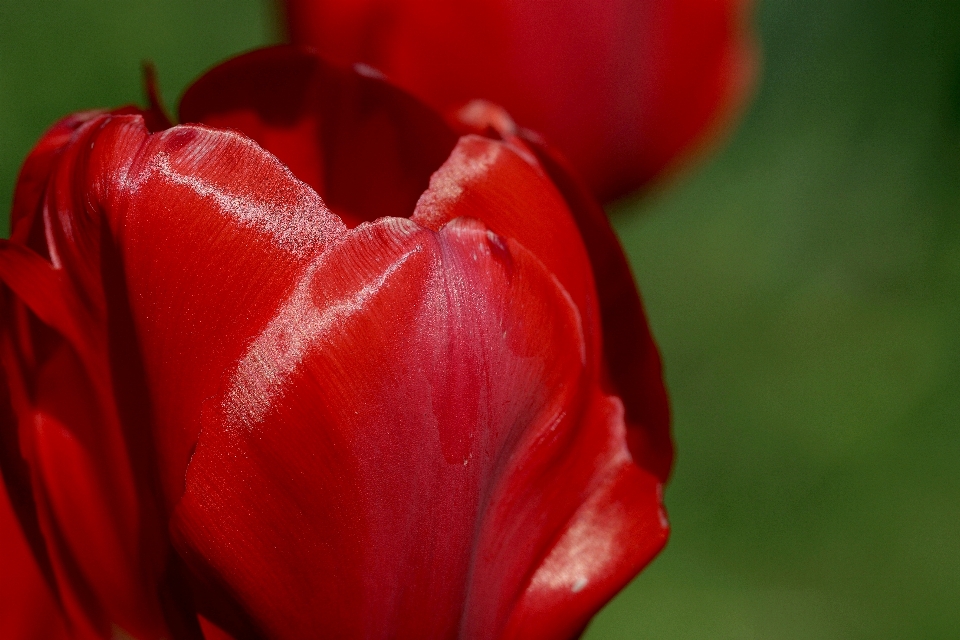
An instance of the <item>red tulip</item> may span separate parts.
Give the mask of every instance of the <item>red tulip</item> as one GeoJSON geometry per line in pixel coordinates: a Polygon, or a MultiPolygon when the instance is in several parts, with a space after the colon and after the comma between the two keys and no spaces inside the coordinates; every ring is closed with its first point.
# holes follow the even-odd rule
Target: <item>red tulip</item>
{"type": "Polygon", "coordinates": [[[480,97],[501,104],[523,125],[539,131],[563,151],[599,197],[606,201],[636,190],[701,146],[736,112],[752,79],[754,55],[746,24],[751,0],[559,0],[551,2],[522,2],[507,0],[289,0],[285,1],[289,34],[295,43],[306,44],[343,63],[363,62],[381,70],[398,84],[443,111],[480,97]]]}
{"type": "Polygon", "coordinates": [[[672,456],[659,362],[627,264],[601,211],[546,147],[520,137],[499,109],[477,104],[456,134],[437,114],[378,78],[329,66],[313,55],[280,47],[240,57],[206,74],[182,99],[181,126],[169,126],[155,109],[78,114],[59,123],[40,141],[21,173],[12,218],[13,238],[0,248],[0,276],[7,287],[1,352],[13,414],[1,426],[5,441],[7,486],[22,503],[18,515],[75,637],[196,638],[250,637],[567,638],[580,632],[594,613],[660,550],[668,534],[660,497],[672,456]]]}

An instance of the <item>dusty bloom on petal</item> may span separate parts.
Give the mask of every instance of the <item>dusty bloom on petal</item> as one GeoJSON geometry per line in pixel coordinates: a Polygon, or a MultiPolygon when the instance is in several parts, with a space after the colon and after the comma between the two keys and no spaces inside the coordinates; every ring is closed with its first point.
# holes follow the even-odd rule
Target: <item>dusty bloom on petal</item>
{"type": "Polygon", "coordinates": [[[755,57],[747,23],[752,3],[748,0],[555,0],[548,2],[495,0],[285,0],[289,36],[296,43],[309,45],[343,63],[363,62],[383,71],[390,79],[443,111],[477,98],[502,104],[520,124],[541,132],[567,156],[601,199],[611,199],[636,190],[710,140],[738,109],[752,80],[755,57]]]}
{"type": "Polygon", "coordinates": [[[332,67],[310,53],[280,47],[247,54],[211,71],[188,91],[181,105],[182,126],[169,126],[155,110],[78,114],[57,124],[30,155],[18,186],[10,240],[0,250],[0,276],[6,284],[1,352],[12,410],[3,425],[6,487],[16,494],[20,523],[65,622],[76,637],[206,638],[566,638],[576,636],[595,612],[660,550],[668,535],[660,494],[673,458],[660,365],[625,259],[601,211],[550,149],[517,131],[499,109],[480,104],[453,130],[437,114],[374,75],[332,67]]]}

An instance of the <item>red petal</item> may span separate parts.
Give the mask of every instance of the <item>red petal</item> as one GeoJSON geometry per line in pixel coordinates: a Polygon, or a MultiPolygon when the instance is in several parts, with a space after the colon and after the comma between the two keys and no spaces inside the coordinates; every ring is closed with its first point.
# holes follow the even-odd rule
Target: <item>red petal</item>
{"type": "Polygon", "coordinates": [[[526,141],[565,198],[579,229],[592,265],[600,307],[604,340],[604,354],[614,391],[623,401],[629,428],[627,434],[630,450],[636,462],[665,482],[669,476],[674,456],[674,449],[670,428],[670,407],[663,379],[660,355],[652,334],[629,263],[605,214],[584,185],[567,166],[564,159],[537,139],[527,137],[526,141]]]}
{"type": "Polygon", "coordinates": [[[516,243],[503,240],[474,223],[455,222],[435,234],[411,222],[389,219],[356,229],[320,257],[232,371],[207,414],[174,526],[182,538],[181,549],[197,564],[211,567],[271,637],[357,636],[370,637],[491,637],[503,629],[530,576],[587,497],[603,485],[611,470],[630,461],[622,446],[622,429],[602,408],[609,405],[585,373],[582,336],[575,306],[538,260],[516,243]],[[620,437],[618,450],[605,446],[620,437]]]}
{"type": "MultiPolygon", "coordinates": [[[[520,154],[531,154],[565,200],[564,205],[554,205],[556,211],[570,212],[578,228],[572,233],[585,245],[594,278],[586,286],[599,300],[605,362],[613,392],[620,396],[626,406],[631,452],[638,464],[651,471],[664,482],[669,475],[673,458],[673,445],[670,433],[670,415],[659,353],[652,336],[629,264],[604,212],[583,183],[568,167],[565,159],[534,133],[517,127],[501,107],[482,101],[474,101],[459,112],[455,124],[462,129],[502,139],[520,154]]],[[[558,247],[564,247],[546,230],[523,234],[522,239],[541,237],[558,247]]],[[[514,215],[524,219],[525,211],[539,211],[533,204],[525,203],[514,215]]],[[[554,252],[561,258],[577,253],[566,248],[554,252]]],[[[498,212],[505,206],[498,201],[491,209],[498,212]]],[[[505,182],[505,178],[491,175],[497,183],[505,182]]],[[[589,273],[587,269],[574,262],[583,274],[589,273]]],[[[459,173],[470,174],[461,168],[459,173]]]]}
{"type": "Polygon", "coordinates": [[[532,638],[561,640],[578,636],[597,612],[662,550],[670,530],[662,506],[662,486],[658,479],[624,460],[582,505],[534,575],[513,613],[505,638],[532,638]]]}
{"type": "Polygon", "coordinates": [[[36,222],[36,217],[40,215],[47,183],[53,171],[53,166],[63,147],[69,143],[78,128],[90,120],[102,116],[101,112],[88,112],[69,116],[54,125],[41,139],[33,149],[22,167],[18,179],[10,218],[11,241],[25,245],[46,256],[46,240],[43,234],[43,225],[36,222]]]}
{"type": "Polygon", "coordinates": [[[0,581],[0,637],[27,640],[44,640],[56,638],[69,638],[58,606],[40,572],[26,543],[7,499],[6,492],[0,487],[0,543],[3,571],[0,581]]]}
{"type": "Polygon", "coordinates": [[[312,53],[288,47],[259,50],[233,59],[208,72],[187,91],[180,106],[181,120],[241,131],[272,153],[322,196],[325,202],[351,225],[384,216],[409,217],[432,172],[445,160],[456,141],[456,135],[436,113],[373,74],[331,66],[312,53]]]}
{"type": "Polygon", "coordinates": [[[203,616],[199,616],[200,624],[205,640],[234,640],[234,637],[215,624],[210,621],[203,616]]]}
{"type": "MultiPolygon", "coordinates": [[[[0,482],[0,564],[3,568],[0,578],[0,637],[27,640],[51,640],[57,638],[68,638],[65,625],[58,603],[50,589],[26,539],[9,500],[5,482],[0,482]]],[[[19,452],[6,449],[10,443],[7,437],[16,427],[5,382],[0,383],[0,421],[0,442],[4,448],[0,454],[3,464],[4,475],[9,477],[12,471],[10,457],[19,456],[19,452]]]]}
{"type": "Polygon", "coordinates": [[[286,0],[288,25],[294,43],[309,45],[343,64],[361,61],[384,71],[392,80],[440,110],[453,109],[470,100],[484,98],[505,106],[522,125],[538,130],[561,149],[600,197],[607,200],[642,186],[672,162],[695,147],[733,111],[747,89],[753,69],[753,53],[745,25],[749,0],[569,0],[535,3],[506,0],[464,0],[454,3],[441,0],[286,0]]]}
{"type": "Polygon", "coordinates": [[[197,437],[204,400],[216,392],[222,371],[243,352],[247,340],[278,307],[311,257],[344,231],[342,222],[328,211],[314,192],[291,175],[276,159],[243,136],[199,127],[176,127],[150,136],[139,119],[117,119],[105,126],[89,161],[95,197],[107,216],[120,249],[127,289],[132,292],[129,302],[138,335],[151,396],[156,433],[156,446],[164,492],[171,506],[183,491],[183,472],[197,437]]]}
{"type": "Polygon", "coordinates": [[[25,206],[18,221],[17,238],[30,244],[43,237],[43,254],[12,243],[0,248],[0,275],[16,296],[6,321],[3,359],[19,423],[15,440],[28,465],[33,492],[33,519],[42,532],[48,562],[73,631],[77,636],[109,634],[115,626],[144,639],[170,635],[159,600],[168,545],[159,524],[149,472],[141,456],[150,434],[115,394],[134,384],[126,378],[132,346],[106,293],[111,287],[109,251],[102,246],[101,219],[84,198],[86,157],[107,117],[69,118],[40,143],[37,156],[28,161],[17,202],[25,206]]]}
{"type": "Polygon", "coordinates": [[[153,453],[158,454],[161,485],[171,505],[181,497],[185,467],[198,433],[202,402],[218,387],[220,371],[241,353],[253,327],[273,311],[313,253],[344,230],[341,222],[326,210],[314,192],[294,178],[276,159],[242,136],[182,126],[150,136],[139,117],[101,117],[79,127],[51,164],[54,171],[46,186],[43,221],[48,259],[13,245],[0,252],[0,275],[45,327],[18,329],[22,355],[5,358],[12,376],[22,380],[21,445],[29,451],[39,516],[64,601],[77,621],[86,617],[101,636],[112,623],[141,638],[166,635],[158,597],[164,569],[165,532],[154,506],[153,453]],[[217,314],[230,325],[206,325],[208,332],[194,330],[198,317],[217,314]],[[185,254],[182,248],[195,245],[199,236],[208,247],[207,254],[185,254]],[[141,347],[146,361],[146,380],[138,356],[141,347]],[[151,285],[153,297],[138,295],[151,285]],[[134,338],[133,321],[143,328],[134,338]],[[179,392],[180,403],[166,401],[179,392]],[[146,398],[147,381],[154,396],[146,398]]]}
{"type": "Polygon", "coordinates": [[[30,166],[50,169],[51,177],[32,170],[20,202],[27,203],[22,219],[42,227],[41,235],[28,228],[23,237],[43,239],[43,255],[14,244],[0,249],[0,275],[19,298],[23,322],[16,326],[5,364],[19,391],[20,445],[28,457],[38,519],[62,599],[76,630],[87,626],[91,635],[109,635],[112,624],[140,639],[170,635],[164,624],[186,638],[201,632],[177,599],[183,590],[165,557],[167,545],[161,490],[172,506],[182,495],[184,472],[198,433],[203,400],[217,391],[221,371],[244,350],[246,340],[283,298],[313,254],[345,230],[309,187],[295,179],[275,158],[244,137],[196,127],[178,127],[151,136],[138,116],[102,116],[53,130],[59,144],[30,166]],[[184,253],[200,240],[208,248],[205,254],[184,253]],[[215,316],[222,322],[203,324],[206,316],[215,316]]]}
{"type": "Polygon", "coordinates": [[[88,122],[112,115],[141,115],[146,113],[135,107],[123,107],[109,112],[103,111],[90,111],[73,114],[64,118],[49,129],[31,151],[20,171],[17,182],[11,214],[11,241],[27,246],[47,258],[46,239],[43,234],[44,225],[36,220],[43,206],[48,182],[53,174],[55,165],[63,149],[70,144],[79,129],[88,122]]]}
{"type": "Polygon", "coordinates": [[[578,229],[561,195],[529,151],[524,147],[472,135],[461,138],[448,159],[431,178],[430,186],[418,203],[412,219],[436,231],[457,217],[471,217],[481,220],[499,235],[517,240],[538,257],[572,297],[580,312],[589,346],[588,353],[592,362],[598,365],[601,340],[599,313],[590,265],[578,229]]]}

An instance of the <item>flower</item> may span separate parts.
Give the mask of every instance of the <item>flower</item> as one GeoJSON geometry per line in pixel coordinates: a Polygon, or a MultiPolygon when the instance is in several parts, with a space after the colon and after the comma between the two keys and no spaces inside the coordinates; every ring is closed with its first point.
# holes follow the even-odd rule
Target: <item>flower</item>
{"type": "Polygon", "coordinates": [[[752,80],[755,56],[746,24],[751,0],[561,0],[550,2],[519,2],[511,0],[351,0],[285,0],[288,31],[293,42],[312,46],[341,63],[363,62],[384,72],[390,79],[441,110],[455,109],[478,97],[503,105],[522,125],[537,130],[558,146],[603,201],[633,192],[704,145],[737,112],[752,80]]]}
{"type": "Polygon", "coordinates": [[[47,576],[66,624],[76,637],[192,638],[261,637],[565,638],[577,635],[596,611],[661,549],[668,533],[660,495],[673,458],[660,365],[626,261],[601,211],[551,150],[519,132],[497,107],[478,103],[465,112],[457,133],[434,112],[372,74],[333,67],[309,52],[282,47],[245,54],[209,72],[188,90],[180,107],[182,125],[171,127],[157,107],[76,114],[53,126],[26,160],[15,195],[11,240],[0,247],[0,277],[6,285],[1,352],[11,410],[3,423],[5,478],[41,574],[47,576]]]}

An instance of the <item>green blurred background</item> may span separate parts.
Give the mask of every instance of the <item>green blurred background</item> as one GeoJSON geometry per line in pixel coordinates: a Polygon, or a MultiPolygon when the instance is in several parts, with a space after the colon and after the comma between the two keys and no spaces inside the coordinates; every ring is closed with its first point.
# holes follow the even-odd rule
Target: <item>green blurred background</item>
{"type": "MultiPolygon", "coordinates": [[[[955,0],[767,0],[758,2],[756,20],[764,52],[763,74],[754,100],[729,143],[709,159],[643,198],[619,204],[612,212],[642,287],[663,352],[674,405],[679,459],[667,499],[675,534],[664,553],[594,621],[587,638],[960,638],[960,243],[960,3],[955,0]]],[[[173,105],[188,81],[221,58],[275,39],[277,20],[264,0],[0,1],[0,202],[9,203],[19,163],[42,131],[58,117],[77,110],[140,100],[140,59],[156,62],[167,103],[173,105]]]]}

